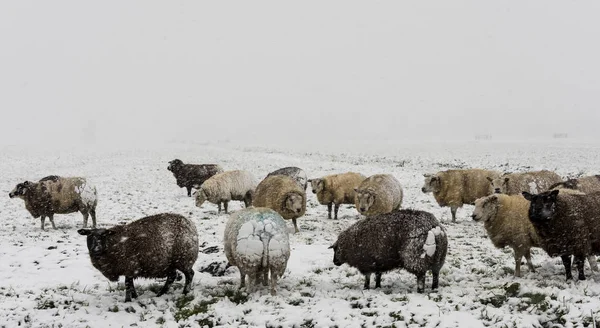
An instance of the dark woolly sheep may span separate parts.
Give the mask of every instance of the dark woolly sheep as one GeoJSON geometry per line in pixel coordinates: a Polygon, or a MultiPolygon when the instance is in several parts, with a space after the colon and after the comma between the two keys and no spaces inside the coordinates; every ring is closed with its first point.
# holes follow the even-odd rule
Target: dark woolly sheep
{"type": "Polygon", "coordinates": [[[279,169],[268,174],[267,177],[278,175],[282,175],[287,176],[293,179],[299,185],[302,190],[306,191],[308,183],[307,175],[303,170],[297,167],[285,167],[280,169],[279,169]]]}
{"type": "Polygon", "coordinates": [[[169,162],[168,170],[171,171],[176,179],[177,185],[181,188],[186,187],[188,197],[191,197],[192,193],[191,192],[192,188],[199,189],[204,182],[215,174],[223,172],[223,170],[218,164],[184,164],[181,160],[176,159],[169,162]]]}
{"type": "Polygon", "coordinates": [[[542,241],[542,248],[552,257],[560,256],[565,267],[567,279],[572,279],[571,266],[571,254],[575,257],[574,261],[577,267],[579,275],[579,280],[585,280],[584,267],[584,260],[587,256],[600,254],[600,192],[587,194],[559,193],[559,189],[534,195],[523,191],[523,196],[531,202],[528,213],[529,218],[542,241]]]}
{"type": "Polygon", "coordinates": [[[445,230],[431,213],[408,209],[404,209],[369,217],[354,224],[340,234],[337,240],[331,247],[334,251],[333,263],[338,266],[345,263],[358,269],[365,277],[364,289],[370,288],[370,276],[373,271],[376,275],[376,288],[381,286],[381,274],[394,269],[403,268],[417,276],[417,292],[422,293],[425,287],[425,276],[427,271],[431,270],[433,274],[432,290],[438,288],[439,273],[445,261],[448,241],[445,230]]]}
{"type": "Polygon", "coordinates": [[[177,269],[185,275],[185,283],[183,294],[189,293],[194,274],[193,266],[197,259],[199,250],[197,229],[192,222],[181,215],[169,213],[164,213],[156,215],[145,217],[125,225],[116,226],[109,229],[80,229],[77,233],[87,236],[87,245],[93,266],[111,281],[118,281],[120,276],[125,276],[126,292],[125,303],[138,296],[133,283],[133,278],[167,278],[165,285],[156,296],[160,296],[167,292],[170,286],[177,277],[177,269]]]}
{"type": "Polygon", "coordinates": [[[67,214],[77,212],[81,212],[83,216],[83,228],[87,227],[88,217],[91,215],[94,228],[96,225],[97,192],[95,187],[84,178],[80,177],[70,177],[48,176],[36,183],[29,181],[17,184],[15,188],[9,193],[9,198],[20,198],[24,200],[26,208],[34,218],[41,218],[41,229],[44,230],[45,217],[49,218],[53,228],[56,229],[54,218],[54,214],[67,214]]]}

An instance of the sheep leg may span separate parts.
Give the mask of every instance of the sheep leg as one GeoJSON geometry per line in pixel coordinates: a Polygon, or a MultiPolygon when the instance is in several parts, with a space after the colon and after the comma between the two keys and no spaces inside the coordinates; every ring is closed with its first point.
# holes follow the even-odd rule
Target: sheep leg
{"type": "Polygon", "coordinates": [[[380,272],[376,272],[375,274],[375,278],[376,284],[375,288],[381,288],[381,281],[382,273],[380,272]]]}
{"type": "Polygon", "coordinates": [[[167,279],[164,286],[163,287],[157,294],[157,296],[161,296],[167,292],[168,292],[169,288],[171,285],[175,280],[177,276],[177,274],[176,270],[172,270],[172,271],[168,273],[167,279]]]}
{"type": "Polygon", "coordinates": [[[422,274],[418,274],[417,277],[417,292],[419,293],[423,293],[425,288],[425,275],[424,273],[422,274]]]}
{"type": "Polygon", "coordinates": [[[216,205],[218,205],[218,213],[222,212],[221,211],[221,202],[220,202],[216,205]]]}
{"type": "Polygon", "coordinates": [[[525,253],[525,257],[527,262],[527,265],[530,271],[535,272],[535,269],[531,260],[531,253],[529,248],[525,253]]]}
{"type": "Polygon", "coordinates": [[[340,204],[335,204],[334,208],[335,214],[335,218],[337,221],[338,217],[338,209],[339,211],[340,204]]]}
{"type": "Polygon", "coordinates": [[[514,276],[517,277],[521,277],[521,270],[520,272],[521,264],[521,260],[523,256],[523,255],[518,249],[514,249],[515,268],[514,276]]]}
{"type": "Polygon", "coordinates": [[[53,228],[54,229],[56,230],[57,229],[54,222],[53,218],[53,214],[50,214],[48,217],[50,221],[53,228]]]}
{"type": "Polygon", "coordinates": [[[432,271],[432,290],[434,290],[438,288],[439,284],[439,271],[432,271]]]}
{"type": "Polygon", "coordinates": [[[187,294],[191,289],[191,284],[193,279],[194,273],[193,269],[191,268],[190,268],[183,271],[185,278],[185,284],[183,290],[183,294],[187,294]]]}
{"type": "Polygon", "coordinates": [[[595,255],[589,255],[587,257],[591,270],[596,272],[599,271],[598,266],[595,255]]]}
{"type": "Polygon", "coordinates": [[[137,298],[138,296],[133,283],[133,277],[126,277],[125,279],[126,291],[126,295],[125,302],[130,302],[132,298],[137,298]]]}
{"type": "Polygon", "coordinates": [[[328,219],[332,219],[331,215],[332,211],[332,203],[328,203],[330,204],[327,204],[328,210],[328,219]]]}
{"type": "Polygon", "coordinates": [[[366,290],[370,289],[370,279],[371,273],[366,273],[368,274],[364,274],[365,280],[364,285],[364,289],[366,290]]]}
{"type": "Polygon", "coordinates": [[[457,207],[451,207],[452,221],[452,222],[456,222],[456,217],[457,207]]]}
{"type": "Polygon", "coordinates": [[[295,218],[293,218],[292,221],[294,225],[295,231],[295,233],[298,233],[299,231],[297,224],[297,219],[295,218]]]}
{"type": "Polygon", "coordinates": [[[262,280],[263,286],[268,286],[269,278],[269,271],[268,269],[264,269],[263,272],[263,282],[262,280]]]}
{"type": "Polygon", "coordinates": [[[271,272],[270,289],[270,293],[272,296],[276,296],[277,292],[276,293],[277,279],[278,278],[277,274],[272,271],[271,272]]]}
{"type": "Polygon", "coordinates": [[[41,229],[44,230],[45,230],[44,228],[45,220],[45,216],[43,215],[40,217],[41,221],[41,229]]]}
{"type": "Polygon", "coordinates": [[[224,210],[225,214],[228,214],[228,201],[225,201],[223,202],[224,206],[224,210]]]}
{"type": "Polygon", "coordinates": [[[561,256],[562,261],[565,268],[566,274],[566,278],[567,280],[571,280],[573,279],[571,271],[571,256],[569,255],[565,255],[561,256]]]}
{"type": "Polygon", "coordinates": [[[240,272],[240,289],[245,287],[246,283],[245,285],[245,276],[246,276],[245,272],[241,269],[239,270],[240,272]]]}
{"type": "Polygon", "coordinates": [[[90,215],[91,215],[93,228],[96,228],[96,216],[95,207],[94,209],[90,209],[90,215]]]}
{"type": "Polygon", "coordinates": [[[190,186],[186,186],[187,192],[188,197],[191,197],[191,193],[192,187],[190,186]]]}
{"type": "Polygon", "coordinates": [[[83,213],[82,211],[83,219],[83,228],[87,228],[89,213],[84,211],[83,213]]]}
{"type": "Polygon", "coordinates": [[[575,265],[577,266],[578,274],[578,280],[586,280],[585,276],[584,269],[585,256],[580,255],[576,255],[574,258],[575,265]]]}

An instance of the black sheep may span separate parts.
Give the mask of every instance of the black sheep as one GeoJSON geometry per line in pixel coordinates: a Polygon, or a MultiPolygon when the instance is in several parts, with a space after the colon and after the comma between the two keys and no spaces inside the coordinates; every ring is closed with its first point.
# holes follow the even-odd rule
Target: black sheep
{"type": "Polygon", "coordinates": [[[168,170],[171,171],[176,179],[177,185],[181,188],[186,187],[188,197],[191,197],[191,189],[194,188],[198,189],[204,182],[215,174],[223,172],[223,170],[218,164],[184,164],[180,159],[176,159],[169,162],[168,170]]]}

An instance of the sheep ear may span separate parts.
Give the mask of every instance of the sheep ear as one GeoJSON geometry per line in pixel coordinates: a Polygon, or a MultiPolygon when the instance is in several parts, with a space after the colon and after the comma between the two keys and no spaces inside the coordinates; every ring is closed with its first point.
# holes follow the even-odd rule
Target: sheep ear
{"type": "Polygon", "coordinates": [[[556,200],[557,197],[559,193],[559,190],[555,190],[551,191],[549,195],[552,200],[556,200]]]}
{"type": "Polygon", "coordinates": [[[505,184],[506,183],[510,180],[507,176],[505,179],[504,179],[505,184]]]}
{"type": "Polygon", "coordinates": [[[528,192],[524,191],[525,192],[522,192],[523,197],[527,200],[530,201],[532,200],[533,196],[533,195],[528,192]]]}
{"type": "Polygon", "coordinates": [[[426,178],[433,176],[431,175],[433,174],[426,173],[422,175],[426,178]]]}
{"type": "Polygon", "coordinates": [[[354,188],[354,192],[358,192],[358,188],[354,188]]]}
{"type": "Polygon", "coordinates": [[[493,179],[491,177],[487,177],[487,179],[489,182],[493,182],[493,179]]]}
{"type": "Polygon", "coordinates": [[[91,234],[91,230],[89,229],[80,229],[76,231],[81,235],[87,235],[91,234]]]}

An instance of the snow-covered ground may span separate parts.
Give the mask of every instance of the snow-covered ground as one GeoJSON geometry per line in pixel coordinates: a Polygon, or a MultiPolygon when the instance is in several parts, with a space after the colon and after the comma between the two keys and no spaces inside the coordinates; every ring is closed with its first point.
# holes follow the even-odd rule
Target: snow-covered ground
{"type": "MultiPolygon", "coordinates": [[[[513,278],[514,261],[511,249],[494,249],[481,225],[470,220],[472,206],[466,206],[458,211],[458,222],[451,224],[449,208],[439,208],[432,196],[421,193],[422,174],[451,168],[478,167],[510,171],[551,169],[563,176],[599,173],[600,143],[550,143],[451,142],[414,144],[389,143],[369,144],[352,143],[337,147],[246,146],[231,144],[173,144],[148,150],[118,150],[55,152],[6,148],[0,151],[0,192],[0,219],[3,223],[0,240],[0,327],[153,327],[209,326],[232,327],[565,327],[593,326],[600,318],[600,275],[585,268],[589,280],[566,282],[560,259],[550,258],[538,248],[532,252],[537,273],[523,268],[523,278],[513,278]],[[339,220],[327,220],[326,210],[309,190],[306,216],[299,219],[300,233],[293,235],[293,225],[289,223],[291,254],[286,273],[279,283],[278,296],[270,296],[267,287],[249,295],[237,291],[239,276],[236,268],[229,268],[220,276],[225,260],[222,241],[227,214],[217,215],[215,205],[206,203],[201,209],[176,186],[174,176],[166,169],[168,161],[177,158],[187,162],[222,164],[224,169],[247,169],[261,179],[275,169],[291,165],[303,168],[310,178],[350,170],[366,174],[393,173],[405,187],[404,206],[430,211],[443,221],[449,235],[449,252],[440,279],[440,290],[431,294],[431,276],[427,277],[426,294],[416,294],[416,277],[401,270],[383,274],[382,289],[363,290],[363,276],[349,266],[334,267],[330,247],[339,232],[359,219],[353,206],[341,206],[339,220]],[[32,219],[20,199],[9,199],[8,193],[19,182],[38,179],[51,174],[86,177],[97,186],[99,202],[97,211],[99,227],[108,227],[160,212],[173,212],[187,215],[197,224],[201,244],[192,294],[186,298],[181,295],[183,280],[176,282],[170,292],[157,298],[155,292],[163,280],[136,280],[139,299],[125,304],[124,282],[111,283],[91,266],[84,237],[75,232],[82,224],[81,214],[59,215],[55,217],[58,230],[53,230],[47,221],[45,231],[40,230],[39,220],[32,219]]],[[[241,208],[243,204],[236,202],[229,206],[232,212],[241,208]]]]}

